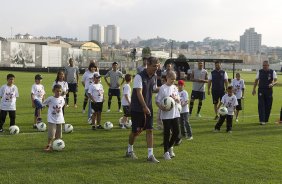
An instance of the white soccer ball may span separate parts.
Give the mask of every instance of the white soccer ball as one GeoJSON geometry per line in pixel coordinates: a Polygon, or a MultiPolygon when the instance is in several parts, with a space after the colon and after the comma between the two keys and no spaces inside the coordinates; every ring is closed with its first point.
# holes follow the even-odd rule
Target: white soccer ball
{"type": "Polygon", "coordinates": [[[109,130],[113,128],[113,124],[110,122],[108,121],[104,123],[104,129],[109,130]]]}
{"type": "Polygon", "coordinates": [[[178,103],[177,104],[177,108],[179,112],[179,114],[182,110],[182,105],[178,103]]]}
{"type": "Polygon", "coordinates": [[[169,111],[170,110],[175,106],[175,102],[173,98],[171,97],[166,97],[162,99],[161,104],[165,109],[165,110],[169,111]]]}
{"type": "Polygon", "coordinates": [[[41,132],[44,132],[45,131],[47,127],[45,123],[41,122],[36,125],[37,126],[37,130],[41,132]]]}
{"type": "Polygon", "coordinates": [[[70,124],[65,124],[64,127],[64,131],[65,133],[69,133],[73,132],[73,126],[70,124]]]}
{"type": "Polygon", "coordinates": [[[127,120],[129,121],[124,125],[128,128],[131,128],[132,126],[132,121],[131,120],[127,120]]]}
{"type": "Polygon", "coordinates": [[[53,150],[60,151],[65,148],[65,144],[63,140],[61,139],[56,139],[55,141],[54,139],[52,146],[53,150]]]}
{"type": "Polygon", "coordinates": [[[218,111],[219,114],[223,116],[228,114],[228,109],[225,107],[220,107],[218,111]]]}
{"type": "Polygon", "coordinates": [[[9,131],[11,135],[18,134],[19,134],[20,130],[18,126],[16,125],[11,126],[9,127],[9,131]]]}

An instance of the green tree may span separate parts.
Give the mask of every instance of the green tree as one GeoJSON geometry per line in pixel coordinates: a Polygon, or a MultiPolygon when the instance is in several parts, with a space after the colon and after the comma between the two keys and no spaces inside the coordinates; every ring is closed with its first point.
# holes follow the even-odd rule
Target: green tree
{"type": "Polygon", "coordinates": [[[142,57],[150,57],[151,55],[151,49],[149,47],[145,47],[144,49],[143,47],[142,53],[142,57]]]}

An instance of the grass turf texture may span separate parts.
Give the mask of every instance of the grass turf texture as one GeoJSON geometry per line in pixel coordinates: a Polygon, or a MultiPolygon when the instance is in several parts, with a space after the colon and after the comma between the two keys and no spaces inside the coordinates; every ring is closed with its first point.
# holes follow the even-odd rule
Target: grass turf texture
{"type": "MultiPolygon", "coordinates": [[[[9,117],[4,125],[5,132],[0,135],[0,153],[1,157],[0,170],[0,183],[154,183],[281,183],[282,177],[282,150],[281,146],[282,134],[282,126],[273,123],[278,119],[282,101],[281,95],[282,87],[277,85],[274,89],[274,100],[269,124],[265,126],[258,125],[257,98],[251,95],[252,85],[246,85],[246,93],[244,119],[241,111],[238,125],[233,120],[233,134],[225,134],[225,123],[220,133],[212,133],[216,121],[212,120],[214,116],[211,95],[204,101],[201,113],[203,118],[196,118],[197,101],[195,102],[192,116],[190,120],[192,127],[194,140],[190,141],[184,140],[180,146],[175,147],[176,157],[169,161],[163,161],[162,135],[160,131],[154,131],[154,154],[160,161],[159,165],[146,163],[147,152],[144,131],[137,139],[134,149],[139,159],[134,161],[124,157],[127,147],[129,130],[118,129],[118,120],[123,114],[117,112],[117,101],[115,96],[112,101],[112,112],[107,113],[107,88],[103,78],[102,80],[105,90],[105,100],[102,116],[102,122],[109,121],[113,122],[115,128],[110,131],[102,130],[93,131],[87,123],[87,114],[82,114],[83,92],[82,84],[79,85],[78,102],[78,109],[73,108],[73,97],[71,92],[70,99],[70,107],[66,109],[65,117],[66,121],[74,126],[74,132],[70,134],[62,134],[67,148],[60,152],[47,153],[42,150],[47,143],[47,132],[38,132],[32,128],[34,110],[31,106],[30,93],[35,73],[19,72],[6,72],[0,71],[1,84],[6,84],[6,74],[13,73],[16,77],[15,83],[19,89],[20,96],[17,100],[17,114],[16,123],[20,128],[21,132],[17,135],[8,135],[9,117]]],[[[55,79],[56,74],[43,73],[43,84],[47,93],[46,97],[52,95],[51,89],[52,83],[55,79]]],[[[242,77],[247,82],[254,82],[255,73],[242,73],[242,77]]],[[[191,82],[186,82],[185,89],[191,94],[191,82]]],[[[47,108],[43,112],[43,119],[46,123],[47,108]]],[[[155,118],[156,106],[154,106],[154,120],[155,118]]]]}

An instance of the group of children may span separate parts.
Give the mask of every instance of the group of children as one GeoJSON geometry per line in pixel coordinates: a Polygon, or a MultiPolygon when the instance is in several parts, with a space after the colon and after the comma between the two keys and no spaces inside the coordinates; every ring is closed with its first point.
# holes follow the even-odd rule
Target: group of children
{"type": "MultiPolygon", "coordinates": [[[[182,80],[178,80],[178,86],[175,85],[176,75],[174,71],[169,71],[166,76],[162,78],[162,84],[156,97],[156,103],[159,108],[158,116],[161,121],[158,126],[163,126],[164,132],[163,136],[164,154],[164,158],[168,160],[175,156],[173,149],[173,145],[182,138],[185,137],[189,140],[193,139],[191,127],[189,121],[189,110],[188,106],[189,96],[184,87],[185,82],[182,80]],[[161,105],[161,100],[168,96],[172,97],[175,101],[181,105],[181,112],[177,107],[177,105],[173,106],[172,109],[167,110],[161,105]],[[180,130],[179,127],[178,121],[180,124],[180,130]]],[[[48,106],[48,143],[45,149],[47,151],[51,150],[51,144],[54,139],[58,139],[62,137],[62,126],[65,122],[64,117],[65,96],[68,91],[68,85],[64,78],[64,71],[59,71],[53,85],[52,89],[54,96],[48,97],[45,101],[45,90],[41,82],[43,78],[40,74],[35,75],[35,82],[32,86],[31,91],[31,99],[32,105],[35,109],[34,116],[34,123],[33,127],[36,128],[38,123],[42,122],[41,113],[43,107],[48,106]]],[[[242,108],[241,101],[244,97],[244,91],[245,87],[244,80],[241,79],[239,73],[237,73],[235,78],[227,89],[227,93],[223,96],[218,107],[223,106],[227,107],[228,111],[228,115],[221,116],[215,126],[214,131],[218,132],[226,118],[227,129],[225,130],[230,133],[232,132],[232,123],[234,112],[235,110],[236,122],[238,121],[238,116],[239,112],[242,108]]],[[[16,99],[19,95],[17,87],[14,85],[15,77],[13,74],[7,74],[7,84],[3,85],[0,90],[1,102],[1,113],[0,132],[4,132],[3,127],[7,114],[9,114],[10,120],[10,126],[15,125],[16,109],[16,99]]],[[[103,108],[104,96],[104,90],[100,80],[101,76],[98,72],[94,72],[89,87],[88,85],[87,94],[91,101],[91,107],[94,111],[92,117],[92,129],[94,130],[103,128],[101,125],[101,113],[103,108]]],[[[125,74],[125,83],[123,87],[123,92],[122,103],[124,114],[121,124],[121,128],[125,128],[126,123],[130,115],[131,91],[130,83],[133,77],[129,74],[125,74]]]]}

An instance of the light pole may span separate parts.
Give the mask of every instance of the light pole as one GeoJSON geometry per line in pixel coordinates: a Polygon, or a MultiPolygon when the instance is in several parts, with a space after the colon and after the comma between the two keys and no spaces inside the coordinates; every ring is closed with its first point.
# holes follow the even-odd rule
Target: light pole
{"type": "Polygon", "coordinates": [[[172,56],[173,46],[173,40],[171,40],[170,45],[171,46],[170,51],[170,57],[172,60],[172,56]]]}

